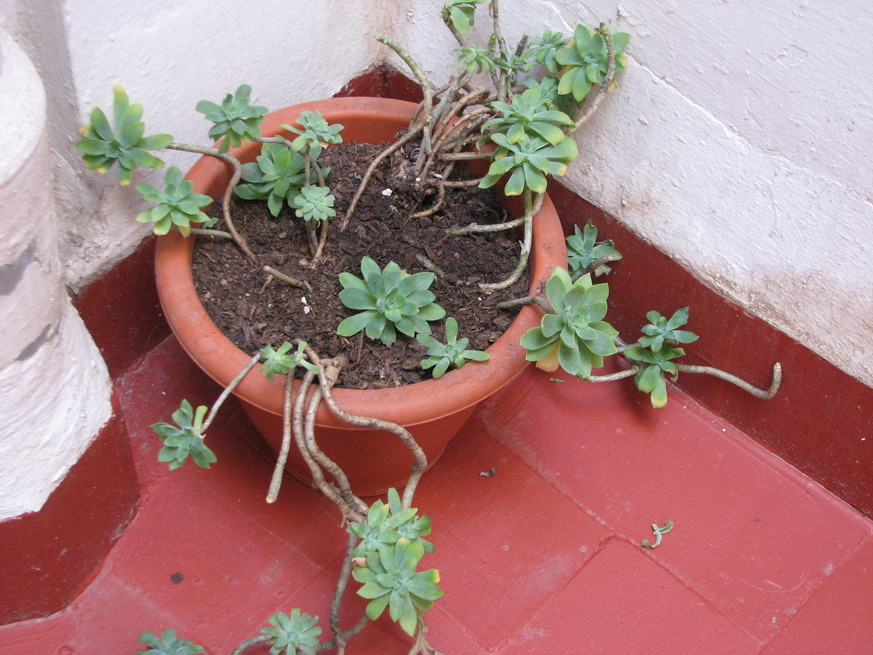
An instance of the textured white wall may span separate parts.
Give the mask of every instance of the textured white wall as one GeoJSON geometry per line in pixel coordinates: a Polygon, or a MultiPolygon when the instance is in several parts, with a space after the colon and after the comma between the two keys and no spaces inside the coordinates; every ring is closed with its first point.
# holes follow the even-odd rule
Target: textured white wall
{"type": "MultiPolygon", "coordinates": [[[[873,126],[873,5],[866,0],[847,0],[837,6],[800,0],[774,0],[768,3],[589,0],[502,0],[502,25],[510,43],[548,27],[570,33],[577,22],[593,26],[604,20],[615,30],[632,33],[627,71],[598,114],[578,135],[580,155],[564,183],[599,207],[616,216],[713,287],[863,381],[873,386],[873,209],[871,198],[873,126]]],[[[395,35],[439,81],[452,72],[443,57],[454,45],[446,30],[439,31],[439,0],[407,2],[407,11],[397,13],[393,25],[395,35]]],[[[484,34],[488,15],[480,9],[476,30],[484,34]]]]}
{"type": "Polygon", "coordinates": [[[39,76],[24,53],[0,25],[0,133],[7,137],[0,152],[0,287],[0,311],[5,327],[0,351],[0,520],[39,509],[111,414],[109,378],[101,356],[67,297],[56,242],[56,224],[52,192],[51,153],[46,133],[46,99],[39,76]]]}

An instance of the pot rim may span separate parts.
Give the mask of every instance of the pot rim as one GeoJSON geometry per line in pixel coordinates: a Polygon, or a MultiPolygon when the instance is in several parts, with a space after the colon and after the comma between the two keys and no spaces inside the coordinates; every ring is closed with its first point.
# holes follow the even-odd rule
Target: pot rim
{"type": "MultiPolygon", "coordinates": [[[[337,388],[332,391],[336,401],[348,413],[389,420],[407,426],[429,421],[463,410],[491,395],[510,381],[528,365],[519,341],[526,330],[539,324],[539,312],[529,305],[523,307],[510,326],[487,350],[492,358],[485,362],[470,362],[439,377],[400,387],[366,390],[337,388]]],[[[195,239],[173,232],[157,239],[155,269],[161,306],[173,332],[188,355],[219,385],[226,386],[252,358],[231,342],[210,319],[194,287],[191,260],[195,239]]],[[[407,124],[417,104],[391,98],[337,98],[294,105],[268,114],[261,127],[263,135],[274,135],[284,123],[292,124],[303,111],[320,111],[328,122],[348,125],[349,121],[372,121],[374,111],[384,119],[407,124]]],[[[553,268],[567,263],[564,236],[553,204],[547,194],[533,224],[533,245],[529,264],[531,272],[530,296],[541,292],[553,268]],[[551,213],[553,220],[544,220],[551,213]]],[[[277,374],[271,382],[256,366],[233,392],[239,398],[266,411],[281,414],[286,376],[277,374]]],[[[215,157],[203,156],[185,176],[195,182],[194,191],[201,193],[220,176],[229,178],[228,167],[215,157]]],[[[315,424],[322,426],[351,428],[322,405],[318,411],[315,424]]],[[[242,161],[253,160],[260,144],[248,143],[229,151],[242,161]]]]}

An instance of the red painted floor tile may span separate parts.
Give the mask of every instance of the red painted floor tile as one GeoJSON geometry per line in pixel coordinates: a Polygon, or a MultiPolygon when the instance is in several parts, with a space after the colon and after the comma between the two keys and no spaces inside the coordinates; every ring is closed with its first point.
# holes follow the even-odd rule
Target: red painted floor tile
{"type": "Polygon", "coordinates": [[[838,566],[871,531],[872,523],[724,422],[703,410],[676,390],[667,408],[655,410],[636,404],[627,412],[628,400],[619,383],[593,385],[570,379],[561,384],[551,383],[545,375],[530,373],[482,412],[485,422],[495,437],[519,455],[554,485],[630,541],[652,538],[651,524],[673,520],[676,526],[653,556],[704,598],[763,642],[774,636],[825,578],[825,571],[838,566]],[[549,438],[531,439],[531,435],[545,435],[549,438]]]}
{"type": "MultiPolygon", "coordinates": [[[[415,504],[433,519],[436,550],[424,563],[440,570],[446,596],[429,612],[430,642],[447,655],[560,653],[613,655],[627,653],[835,653],[862,653],[873,640],[871,607],[872,523],[679,393],[666,411],[652,411],[630,385],[588,385],[571,379],[559,384],[531,371],[480,410],[421,483],[415,504]],[[651,536],[650,523],[677,522],[658,549],[646,552],[635,544],[651,536]]],[[[147,426],[168,417],[182,397],[205,404],[214,398],[215,387],[194,369],[170,338],[120,381],[119,392],[142,490],[141,507],[90,586],[65,610],[45,619],[0,626],[0,652],[4,655],[133,655],[140,632],[175,628],[181,636],[202,642],[212,655],[230,652],[241,640],[257,634],[270,614],[298,607],[319,617],[325,629],[345,536],[334,510],[313,491],[287,478],[279,502],[269,507],[263,501],[272,468],[269,454],[233,400],[207,435],[220,460],[209,472],[188,467],[172,472],[155,460],[160,444],[147,426]]],[[[350,645],[349,655],[390,655],[407,651],[410,639],[384,616],[350,645]]],[[[354,622],[364,606],[349,584],[343,622],[354,622]]]]}
{"type": "Polygon", "coordinates": [[[103,572],[87,590],[62,611],[44,619],[37,619],[0,627],[0,654],[11,655],[128,655],[139,652],[137,640],[142,631],[159,631],[161,626],[171,626],[175,620],[172,611],[161,607],[121,583],[109,572],[103,572]]]}
{"type": "Polygon", "coordinates": [[[428,565],[440,569],[445,596],[439,607],[471,633],[484,648],[492,651],[512,635],[536,609],[568,582],[594,554],[610,532],[547,483],[512,452],[489,437],[481,420],[474,418],[467,425],[421,485],[415,502],[433,521],[435,550],[428,565]],[[493,477],[482,476],[493,470],[493,477]]]}
{"type": "Polygon", "coordinates": [[[840,567],[826,572],[829,576],[785,628],[763,651],[764,655],[868,655],[873,652],[873,547],[873,541],[868,540],[840,567]]]}
{"type": "Polygon", "coordinates": [[[749,655],[760,652],[760,644],[731,622],[661,567],[643,550],[613,538],[564,589],[541,608],[526,624],[521,634],[513,640],[511,647],[501,651],[503,655],[521,655],[525,653],[586,653],[605,655],[643,653],[650,655],[749,655]]]}

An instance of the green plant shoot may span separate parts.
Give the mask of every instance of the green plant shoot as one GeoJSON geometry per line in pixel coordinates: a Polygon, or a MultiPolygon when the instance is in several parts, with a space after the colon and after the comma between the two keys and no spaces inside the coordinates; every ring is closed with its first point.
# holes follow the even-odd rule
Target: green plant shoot
{"type": "Polygon", "coordinates": [[[167,234],[174,225],[182,235],[188,237],[193,223],[208,224],[215,222],[200,210],[212,203],[212,198],[206,195],[193,192],[193,181],[183,180],[181,171],[173,165],[166,171],[164,192],[148,184],[138,184],[134,186],[145,200],[156,205],[137,215],[137,221],[145,223],[154,223],[153,230],[155,234],[162,235],[167,234]]]}
{"type": "Polygon", "coordinates": [[[436,586],[440,579],[437,569],[417,571],[417,567],[426,550],[420,541],[412,542],[404,537],[391,546],[383,545],[375,552],[369,552],[366,557],[366,566],[355,566],[352,574],[355,580],[364,585],[356,592],[362,597],[370,600],[365,611],[370,620],[376,620],[388,607],[390,616],[409,636],[414,634],[421,614],[430,608],[435,600],[443,596],[443,591],[436,586]]]}
{"type": "Polygon", "coordinates": [[[603,321],[608,309],[607,300],[609,291],[607,283],[593,284],[589,273],[572,282],[568,273],[564,269],[555,268],[546,286],[546,295],[555,312],[543,315],[540,327],[532,328],[523,335],[521,345],[527,349],[526,359],[537,362],[537,368],[552,372],[560,366],[568,373],[584,378],[590,376],[592,369],[603,365],[603,357],[618,352],[614,340],[619,334],[609,323],[603,321]]]}
{"type": "Polygon", "coordinates": [[[185,639],[178,638],[175,630],[170,629],[162,631],[161,638],[150,632],[143,632],[137,640],[142,644],[149,647],[148,650],[139,653],[136,655],[197,655],[206,653],[205,649],[200,645],[185,639]]]}
{"type": "MultiPolygon", "coordinates": [[[[250,200],[266,198],[269,210],[273,216],[278,216],[284,203],[292,206],[293,200],[304,186],[317,182],[317,173],[313,170],[309,170],[309,180],[306,176],[306,158],[283,144],[275,143],[265,143],[261,155],[257,157],[256,162],[245,163],[242,167],[242,177],[246,183],[237,185],[235,192],[239,197],[250,200]]],[[[326,168],[321,170],[322,176],[326,176],[330,169],[326,168]]]]}
{"type": "Polygon", "coordinates": [[[84,138],[75,143],[77,147],[83,154],[83,160],[87,167],[102,174],[111,169],[114,164],[118,163],[118,180],[123,185],[129,185],[132,180],[132,171],[139,166],[162,170],[164,164],[162,160],[147,151],[164,149],[171,144],[173,138],[165,133],[144,137],[144,124],[141,120],[143,108],[138,104],[130,104],[127,94],[120,85],[116,85],[114,92],[113,112],[114,116],[114,130],[102,109],[96,107],[91,111],[90,120],[81,130],[84,138]]]}
{"type": "Polygon", "coordinates": [[[295,214],[309,223],[317,224],[336,216],[336,212],[334,208],[335,198],[327,187],[310,185],[303,187],[293,199],[291,205],[295,210],[295,214]]]}
{"type": "Polygon", "coordinates": [[[419,334],[415,338],[427,348],[427,357],[421,361],[421,367],[426,370],[433,368],[433,378],[439,378],[453,365],[460,369],[468,360],[479,361],[487,361],[491,356],[485,351],[466,349],[470,339],[464,338],[458,339],[458,325],[456,319],[448,317],[445,322],[445,332],[446,344],[442,343],[430,335],[419,334]]]}
{"type": "Polygon", "coordinates": [[[264,361],[261,371],[265,373],[268,380],[272,380],[276,374],[285,375],[298,366],[316,374],[320,371],[317,366],[309,361],[304,350],[307,345],[305,341],[298,341],[296,352],[289,352],[293,346],[290,342],[284,341],[277,350],[270,344],[259,352],[264,361]]]}
{"type": "Polygon", "coordinates": [[[345,127],[339,124],[329,125],[319,112],[303,111],[298,119],[299,128],[285,123],[280,127],[298,135],[292,142],[291,147],[296,151],[315,159],[321,154],[324,145],[343,143],[340,133],[345,127]]]}
{"type": "Polygon", "coordinates": [[[697,335],[692,332],[677,329],[687,323],[690,309],[686,307],[676,311],[669,320],[656,311],[652,310],[645,315],[650,322],[641,328],[644,336],[639,339],[639,346],[650,348],[652,352],[658,352],[665,343],[677,345],[681,343],[692,343],[698,339],[697,335]]]}
{"type": "Polygon", "coordinates": [[[562,176],[578,153],[575,141],[567,135],[555,146],[539,136],[527,136],[516,143],[510,143],[507,136],[501,133],[494,133],[490,137],[498,146],[487,174],[479,184],[479,188],[491,188],[505,175],[510,174],[503,192],[508,196],[521,195],[526,189],[539,194],[545,192],[547,185],[547,175],[562,176]]]}
{"type": "Polygon", "coordinates": [[[203,468],[209,468],[211,463],[217,461],[215,454],[205,445],[202,433],[203,420],[208,409],[205,405],[198,406],[196,413],[189,401],[183,400],[179,409],[172,414],[172,419],[177,425],[161,422],[151,425],[151,429],[156,432],[164,444],[158,456],[158,461],[168,463],[170,470],[178,468],[184,464],[189,455],[197,465],[203,468]]]}
{"type": "Polygon", "coordinates": [[[244,141],[254,142],[261,136],[260,127],[264,116],[268,110],[266,106],[253,106],[250,102],[251,87],[243,83],[234,94],[227,94],[220,105],[206,100],[202,100],[196,104],[196,110],[201,113],[215,125],[209,130],[209,136],[216,140],[221,140],[218,148],[220,152],[225,152],[231,147],[237,147],[244,141]]]}
{"type": "Polygon", "coordinates": [[[296,608],[291,611],[290,615],[280,612],[269,617],[268,621],[272,627],[261,628],[261,633],[269,637],[271,655],[315,655],[318,649],[319,643],[318,637],[322,634],[322,629],[316,625],[318,621],[318,616],[312,616],[296,608]]]}
{"type": "Polygon", "coordinates": [[[485,2],[485,0],[448,0],[443,8],[443,20],[451,23],[460,35],[466,35],[475,20],[475,12],[476,6],[485,2]]]}
{"type": "Polygon", "coordinates": [[[406,538],[411,542],[421,542],[425,552],[433,552],[434,545],[423,538],[431,533],[431,522],[428,516],[418,516],[416,508],[403,509],[399,495],[395,488],[390,488],[387,493],[388,504],[383,503],[381,499],[374,502],[371,506],[365,523],[351,522],[347,528],[348,532],[356,536],[361,540],[356,547],[353,554],[357,557],[364,557],[370,552],[377,552],[382,545],[392,546],[402,538],[406,538]]]}
{"type": "Polygon", "coordinates": [[[614,247],[613,241],[608,240],[597,243],[597,228],[589,221],[580,233],[579,226],[574,226],[574,234],[567,237],[566,241],[568,254],[568,267],[570,275],[574,278],[587,272],[589,268],[596,262],[602,262],[592,271],[595,276],[606,274],[611,270],[605,263],[619,260],[623,257],[614,247]]]}
{"type": "MultiPolygon", "coordinates": [[[[599,30],[591,30],[583,25],[579,25],[574,32],[574,36],[566,46],[555,53],[555,61],[562,66],[558,90],[561,95],[571,94],[577,103],[581,103],[587,96],[593,85],[603,85],[608,71],[608,53],[605,39],[599,30]]],[[[622,54],[630,39],[630,35],[626,33],[614,33],[612,37],[616,76],[624,70],[625,58],[622,54]]]]}

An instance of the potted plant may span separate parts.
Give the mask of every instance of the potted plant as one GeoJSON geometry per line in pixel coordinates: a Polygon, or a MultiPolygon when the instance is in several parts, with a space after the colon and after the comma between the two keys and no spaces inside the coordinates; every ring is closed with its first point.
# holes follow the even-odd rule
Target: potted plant
{"type": "MultiPolygon", "coordinates": [[[[271,114],[250,102],[250,89],[243,85],[219,104],[203,101],[196,108],[214,123],[209,135],[219,142],[210,148],[174,143],[168,135],[145,136],[140,107],[131,104],[122,89],[115,90],[114,125],[96,108],[78,145],[88,166],[104,173],[116,164],[121,184],[130,184],[134,168],[163,166],[150,151],[167,148],[204,154],[185,179],[177,168],[167,170],[165,190],[137,184],[137,190],[154,205],[137,217],[158,232],[157,273],[164,312],[184,348],[225,390],[210,409],[183,401],[169,422],[152,425],[164,443],[158,458],[176,469],[189,459],[207,469],[216,459],[203,438],[227,394],[236,392],[254,423],[272,438],[278,457],[266,500],[276,500],[285,466],[323,492],[338,507],[347,530],[348,546],[330,610],[331,638],[322,642],[318,619],[297,609],[269,617],[269,626],[233,651],[237,655],[265,641],[273,653],[310,653],[331,648],[344,653],[348,640],[386,611],[413,640],[409,653],[431,653],[424,614],[442,594],[437,570],[420,568],[425,554],[433,550],[430,521],[412,506],[420,477],[480,400],[508,382],[529,361],[597,382],[631,376],[657,407],[666,403],[666,377],[684,370],[716,374],[740,385],[746,383],[711,369],[685,367],[673,361],[696,336],[682,329],[689,312],[681,309],[668,319],[653,311],[638,343],[626,344],[606,321],[608,285],[594,282],[620,256],[611,243],[599,243],[593,225],[569,237],[569,266],[562,235],[546,192],[548,176],[563,174],[577,153],[572,134],[590,119],[622,70],[628,35],[579,25],[571,37],[549,31],[509,49],[500,30],[498,1],[489,2],[493,33],[486,48],[467,40],[479,0],[449,0],[443,9],[443,20],[459,43],[458,71],[438,90],[401,46],[377,35],[407,63],[422,87],[421,103],[351,99],[309,103],[271,114]],[[348,346],[344,353],[312,347],[319,334],[291,335],[244,354],[212,323],[196,293],[191,268],[195,241],[222,241],[263,278],[263,287],[285,285],[295,294],[299,314],[335,314],[306,300],[319,290],[306,278],[333,257],[331,247],[345,235],[360,233],[365,252],[332,283],[341,308],[328,333],[348,346]],[[366,251],[384,236],[356,224],[361,198],[369,191],[390,198],[404,190],[417,194],[415,210],[402,211],[404,220],[436,225],[457,191],[500,187],[514,216],[440,227],[442,238],[499,239],[517,229],[521,238],[507,272],[496,280],[456,279],[429,247],[414,253],[419,266],[399,265],[400,249],[379,262],[366,251]],[[334,388],[367,339],[377,344],[407,343],[417,348],[425,379],[409,386],[364,390],[334,388]],[[303,252],[293,254],[299,275],[270,264],[235,221],[232,194],[246,201],[259,200],[269,215],[296,214],[303,252]],[[472,289],[476,300],[487,299],[497,312],[521,310],[514,324],[490,346],[470,347],[460,309],[448,313],[431,288],[438,279],[454,293],[472,289]],[[325,163],[342,142],[384,143],[350,192],[334,193],[337,176],[325,163]],[[370,601],[362,619],[351,628],[339,625],[340,604],[350,576],[362,584],[357,593],[370,601]],[[622,354],[630,366],[616,375],[598,376],[593,373],[612,354],[622,354]],[[361,497],[387,488],[387,496],[367,505],[361,497]],[[222,198],[217,217],[203,212],[213,199],[222,198]],[[374,479],[369,473],[396,455],[401,454],[374,479]],[[378,120],[363,112],[378,106],[384,117],[378,120]],[[333,434],[344,424],[352,426],[352,436],[333,434]],[[491,88],[475,85],[483,77],[491,80],[491,88]],[[472,165],[458,177],[461,164],[472,165]]],[[[168,629],[161,635],[143,633],[148,655],[204,651],[168,629]]]]}

